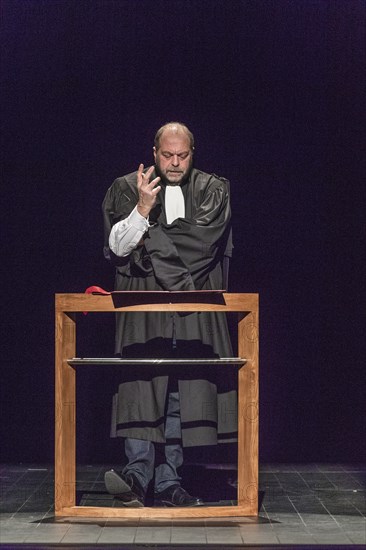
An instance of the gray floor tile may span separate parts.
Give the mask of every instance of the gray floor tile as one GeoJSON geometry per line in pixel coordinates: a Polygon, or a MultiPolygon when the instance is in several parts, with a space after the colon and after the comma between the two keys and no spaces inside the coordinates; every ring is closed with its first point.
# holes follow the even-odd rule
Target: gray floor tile
{"type": "Polygon", "coordinates": [[[173,525],[171,532],[171,543],[179,543],[202,544],[206,543],[206,531],[205,527],[190,527],[188,530],[186,527],[178,526],[173,525]]]}
{"type": "Polygon", "coordinates": [[[272,524],[280,526],[283,525],[295,526],[304,524],[299,514],[295,513],[291,514],[287,513],[275,512],[271,512],[273,513],[269,513],[269,518],[272,524]]]}
{"type": "Polygon", "coordinates": [[[326,544],[330,545],[337,544],[335,545],[344,544],[351,544],[352,542],[350,538],[346,535],[342,533],[340,534],[315,534],[314,537],[315,541],[319,544],[326,544]]]}
{"type": "Polygon", "coordinates": [[[354,472],[349,472],[349,475],[356,481],[360,484],[362,488],[366,488],[366,471],[352,471],[354,472]]]}
{"type": "Polygon", "coordinates": [[[18,533],[26,531],[30,533],[36,530],[37,526],[36,525],[28,524],[8,524],[1,527],[0,535],[7,534],[12,533],[10,532],[18,533]]]}
{"type": "Polygon", "coordinates": [[[12,518],[8,520],[6,524],[9,526],[20,525],[24,526],[25,525],[30,525],[36,527],[42,520],[42,516],[41,514],[37,514],[36,516],[32,514],[15,514],[12,518]]]}
{"type": "Polygon", "coordinates": [[[24,533],[6,534],[1,533],[0,538],[0,544],[4,544],[15,543],[20,544],[18,543],[23,543],[26,537],[24,533]]]}
{"type": "Polygon", "coordinates": [[[94,525],[89,523],[82,525],[71,525],[61,541],[63,544],[68,543],[82,543],[80,542],[89,543],[95,543],[101,535],[103,528],[98,525],[94,525]]]}
{"type": "Polygon", "coordinates": [[[276,522],[272,524],[272,528],[274,532],[278,532],[286,530],[286,531],[291,532],[302,531],[306,532],[306,526],[301,522],[296,522],[292,523],[286,522],[276,522]]]}
{"type": "Polygon", "coordinates": [[[360,531],[365,530],[366,532],[366,522],[365,518],[359,518],[355,516],[351,516],[348,518],[344,519],[343,515],[341,519],[339,516],[335,516],[335,521],[346,531],[358,530],[360,531]]]}
{"type": "Polygon", "coordinates": [[[249,534],[256,533],[274,533],[274,530],[272,524],[268,523],[270,524],[265,524],[243,525],[239,525],[240,532],[243,533],[251,533],[249,534]]]}
{"type": "Polygon", "coordinates": [[[15,529],[7,527],[2,527],[0,533],[0,543],[7,542],[24,542],[28,536],[32,535],[34,528],[28,526],[20,529],[15,529]]]}
{"type": "Polygon", "coordinates": [[[351,472],[357,471],[366,473],[366,464],[358,463],[360,464],[354,463],[352,464],[344,464],[343,467],[344,471],[351,472]]]}
{"type": "Polygon", "coordinates": [[[350,530],[342,529],[342,532],[351,538],[354,536],[358,538],[366,538],[366,530],[361,528],[356,528],[358,529],[350,530]]]}
{"type": "Polygon", "coordinates": [[[33,533],[29,536],[25,538],[24,542],[28,544],[33,543],[60,543],[63,538],[65,535],[65,533],[49,532],[47,533],[33,533]]]}
{"type": "Polygon", "coordinates": [[[306,472],[310,472],[315,473],[319,471],[318,465],[315,463],[299,463],[297,464],[293,464],[293,467],[294,471],[301,473],[306,472]]]}
{"type": "Polygon", "coordinates": [[[360,482],[351,474],[345,472],[341,473],[337,472],[330,472],[326,474],[329,481],[338,489],[346,489],[346,490],[362,488],[360,482]]]}
{"type": "Polygon", "coordinates": [[[274,464],[268,465],[263,465],[264,471],[266,471],[266,466],[268,467],[267,471],[270,471],[275,473],[280,472],[296,472],[296,465],[293,464],[281,463],[274,464]]]}
{"type": "Polygon", "coordinates": [[[99,536],[88,533],[86,529],[86,532],[83,534],[68,533],[61,539],[60,543],[63,544],[94,544],[98,542],[98,540],[99,536]]]}
{"type": "Polygon", "coordinates": [[[98,539],[98,543],[108,543],[112,544],[121,543],[133,543],[136,533],[137,527],[121,527],[117,526],[113,527],[107,526],[102,531],[98,539]]]}
{"type": "Polygon", "coordinates": [[[286,498],[280,498],[265,502],[265,508],[269,516],[272,512],[287,513],[295,514],[296,510],[294,506],[289,499],[290,498],[284,497],[286,498]]]}
{"type": "Polygon", "coordinates": [[[170,543],[172,530],[171,527],[154,527],[151,526],[147,527],[138,527],[136,533],[134,542],[137,544],[155,543],[158,544],[166,544],[170,543]]]}
{"type": "Polygon", "coordinates": [[[325,523],[320,525],[318,524],[307,524],[307,529],[310,533],[315,534],[319,534],[323,535],[328,534],[339,534],[343,533],[342,527],[338,525],[335,523],[325,523]]]}
{"type": "Polygon", "coordinates": [[[310,472],[303,472],[301,475],[307,487],[308,487],[315,493],[321,490],[329,489],[334,490],[336,487],[332,481],[323,473],[314,474],[310,472]]]}
{"type": "Polygon", "coordinates": [[[287,544],[285,545],[294,544],[314,544],[317,542],[314,537],[310,534],[300,533],[278,533],[277,536],[278,539],[281,544],[287,544]]]}
{"type": "Polygon", "coordinates": [[[317,469],[321,472],[342,472],[346,471],[344,465],[340,463],[317,463],[317,469]]]}
{"type": "Polygon", "coordinates": [[[33,531],[34,534],[41,534],[39,535],[50,533],[59,533],[65,535],[68,530],[70,529],[70,525],[65,524],[61,525],[55,524],[38,524],[40,525],[36,525],[33,531]]]}
{"type": "Polygon", "coordinates": [[[279,544],[279,540],[275,534],[273,533],[259,533],[255,534],[247,533],[242,533],[242,537],[244,545],[245,544],[279,544]]]}
{"type": "MultiPolygon", "coordinates": [[[[141,520],[139,524],[137,529],[143,533],[146,529],[146,533],[148,529],[153,529],[157,531],[161,530],[163,533],[163,531],[167,532],[172,530],[172,521],[168,519],[163,521],[160,517],[160,521],[158,518],[158,520],[148,519],[147,521],[143,520],[141,520]]],[[[199,525],[202,526],[202,524],[199,525]]]]}
{"type": "Polygon", "coordinates": [[[5,524],[13,517],[13,513],[4,513],[0,514],[0,526],[5,524]]]}
{"type": "Polygon", "coordinates": [[[302,513],[301,516],[302,521],[307,525],[319,525],[332,523],[337,524],[336,520],[331,516],[328,514],[320,514],[306,513],[302,513]]]}
{"type": "Polygon", "coordinates": [[[241,531],[239,527],[232,526],[234,527],[206,527],[206,536],[208,544],[239,544],[242,542],[241,531]]]}

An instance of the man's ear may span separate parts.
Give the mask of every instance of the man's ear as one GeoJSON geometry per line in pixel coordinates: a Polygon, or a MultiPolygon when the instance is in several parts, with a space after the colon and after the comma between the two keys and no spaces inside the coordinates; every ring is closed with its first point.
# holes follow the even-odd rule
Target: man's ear
{"type": "Polygon", "coordinates": [[[154,160],[156,160],[156,156],[157,150],[156,152],[156,148],[154,145],[153,150],[154,160]]]}

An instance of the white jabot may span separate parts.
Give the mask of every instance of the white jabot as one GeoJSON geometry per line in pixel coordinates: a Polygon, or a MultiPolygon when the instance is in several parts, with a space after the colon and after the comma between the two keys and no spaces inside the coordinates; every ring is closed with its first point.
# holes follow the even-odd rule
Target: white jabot
{"type": "Polygon", "coordinates": [[[167,185],[165,195],[165,209],[167,221],[168,225],[169,224],[173,223],[176,218],[185,218],[185,206],[184,197],[180,185],[167,185]]]}

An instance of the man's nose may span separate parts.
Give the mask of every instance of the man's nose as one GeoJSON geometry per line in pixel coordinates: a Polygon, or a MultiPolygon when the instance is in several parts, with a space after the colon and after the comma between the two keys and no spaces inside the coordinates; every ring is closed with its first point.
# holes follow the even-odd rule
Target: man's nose
{"type": "Polygon", "coordinates": [[[178,155],[173,155],[172,160],[173,167],[174,166],[179,166],[179,164],[180,160],[178,155]]]}

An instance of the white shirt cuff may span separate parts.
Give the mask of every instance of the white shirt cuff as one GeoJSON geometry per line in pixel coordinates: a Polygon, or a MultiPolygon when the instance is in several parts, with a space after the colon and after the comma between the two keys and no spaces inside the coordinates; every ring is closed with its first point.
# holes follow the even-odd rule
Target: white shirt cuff
{"type": "Polygon", "coordinates": [[[136,205],[135,207],[131,213],[128,217],[129,226],[130,225],[136,228],[137,230],[145,232],[149,229],[149,224],[148,219],[147,219],[138,212],[137,207],[136,205]]]}

